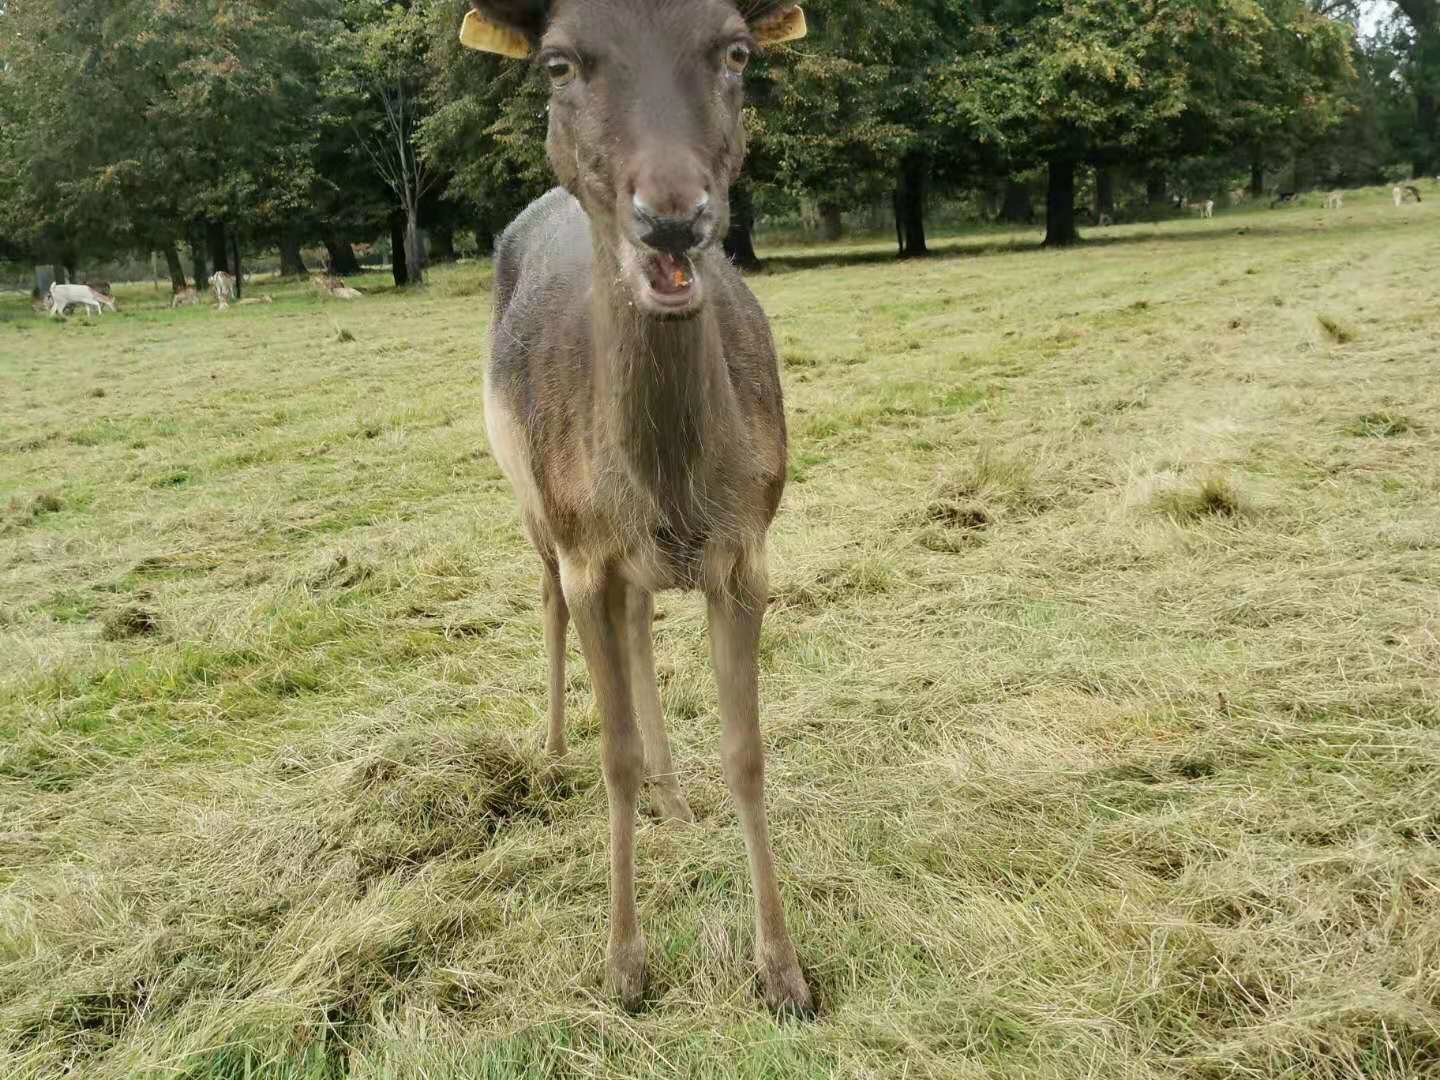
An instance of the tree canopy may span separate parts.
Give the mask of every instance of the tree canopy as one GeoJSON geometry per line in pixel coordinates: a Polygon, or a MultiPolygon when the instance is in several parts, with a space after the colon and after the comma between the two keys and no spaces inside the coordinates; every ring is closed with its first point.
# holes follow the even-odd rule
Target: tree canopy
{"type": "MultiPolygon", "coordinates": [[[[39,261],[71,264],[77,251],[162,250],[180,286],[177,244],[219,263],[236,241],[281,248],[283,267],[300,269],[300,245],[324,242],[332,268],[351,268],[350,242],[390,233],[398,282],[423,273],[423,233],[442,256],[456,227],[469,226],[482,245],[549,181],[544,155],[546,89],[529,65],[463,51],[456,40],[462,0],[188,0],[5,0],[0,18],[0,250],[39,261]]],[[[748,77],[750,151],[743,194],[763,207],[801,209],[836,228],[843,211],[892,201],[902,254],[923,254],[925,204],[932,193],[987,189],[1040,168],[1048,174],[1047,242],[1075,240],[1074,199],[1086,167],[1132,177],[1201,158],[1256,176],[1292,163],[1296,178],[1377,180],[1404,155],[1415,173],[1437,169],[1436,101],[1440,91],[1440,0],[1396,0],[1393,16],[1372,39],[1357,39],[1350,0],[967,0],[812,0],[809,38],[758,57],[748,77]]]]}

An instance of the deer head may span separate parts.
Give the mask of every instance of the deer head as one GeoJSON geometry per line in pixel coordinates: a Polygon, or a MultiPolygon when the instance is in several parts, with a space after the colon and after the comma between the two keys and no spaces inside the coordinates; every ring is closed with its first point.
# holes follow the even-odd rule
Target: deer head
{"type": "Polygon", "coordinates": [[[718,245],[728,225],[728,192],[744,161],[743,82],[747,63],[759,48],[805,35],[802,8],[784,0],[696,0],[472,0],[460,37],[468,47],[532,61],[551,85],[546,155],[557,178],[580,202],[590,217],[595,246],[615,260],[635,307],[646,316],[675,318],[699,312],[704,298],[703,253],[718,245]]]}

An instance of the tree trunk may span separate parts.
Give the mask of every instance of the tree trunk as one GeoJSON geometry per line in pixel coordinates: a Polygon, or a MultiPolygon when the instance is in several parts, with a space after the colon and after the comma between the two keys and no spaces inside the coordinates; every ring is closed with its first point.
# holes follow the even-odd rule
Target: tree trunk
{"type": "Polygon", "coordinates": [[[1248,188],[1250,196],[1257,199],[1262,197],[1264,193],[1264,164],[1257,151],[1252,153],[1250,164],[1250,176],[1248,188]]]}
{"type": "Polygon", "coordinates": [[[434,225],[428,230],[429,236],[429,259],[431,263],[448,262],[454,262],[457,258],[454,241],[454,229],[449,225],[434,225]]]}
{"type": "Polygon", "coordinates": [[[1099,221],[1102,215],[1113,219],[1115,210],[1115,201],[1114,196],[1115,188],[1113,171],[1109,167],[1097,166],[1095,170],[1095,221],[1099,221]]]}
{"type": "Polygon", "coordinates": [[[187,287],[182,264],[178,255],[175,243],[167,240],[160,248],[165,260],[172,286],[172,292],[179,292],[187,287]]]}
{"type": "Polygon", "coordinates": [[[474,226],[473,234],[477,249],[477,257],[483,258],[493,254],[495,243],[495,236],[494,231],[489,224],[482,223],[474,226]]]}
{"type": "Polygon", "coordinates": [[[302,254],[299,230],[288,226],[282,234],[280,242],[280,273],[282,277],[303,276],[308,273],[302,254]]]}
{"type": "Polygon", "coordinates": [[[836,242],[843,236],[843,220],[841,207],[834,204],[823,203],[819,206],[820,222],[819,239],[825,242],[836,242]]]}
{"type": "Polygon", "coordinates": [[[1292,190],[1299,192],[1309,190],[1314,186],[1314,162],[1310,157],[1302,153],[1297,153],[1292,164],[1292,190]]]}
{"type": "Polygon", "coordinates": [[[231,251],[230,272],[234,280],[235,299],[239,300],[242,296],[243,282],[243,270],[238,232],[233,230],[230,234],[230,245],[231,251]]]}
{"type": "Polygon", "coordinates": [[[392,211],[389,218],[392,276],[395,286],[403,286],[409,284],[408,264],[406,252],[406,238],[405,217],[398,211],[392,211]]]}
{"type": "Polygon", "coordinates": [[[348,240],[342,239],[334,229],[327,229],[324,234],[323,241],[328,256],[327,269],[330,274],[338,276],[347,276],[361,273],[362,269],[348,240]]]}
{"type": "Polygon", "coordinates": [[[404,246],[409,282],[416,285],[424,284],[425,255],[419,231],[418,206],[412,204],[405,212],[404,246]]]}
{"type": "MultiPolygon", "coordinates": [[[[1416,94],[1417,125],[1416,155],[1412,165],[1413,179],[1437,175],[1440,171],[1440,101],[1434,92],[1422,91],[1416,94]]],[[[1436,49],[1440,52],[1440,42],[1436,49]]]]}
{"type": "Polygon", "coordinates": [[[1028,186],[1012,178],[1006,178],[999,216],[1001,221],[1014,224],[1029,224],[1034,222],[1034,212],[1028,186]]]}
{"type": "Polygon", "coordinates": [[[1152,168],[1146,175],[1146,200],[1148,205],[1153,208],[1166,202],[1166,179],[1163,170],[1158,168],[1152,168]]]}
{"type": "Polygon", "coordinates": [[[225,224],[221,221],[208,221],[205,226],[205,241],[208,252],[209,263],[218,271],[224,269],[229,263],[227,238],[225,224]]]}
{"type": "Polygon", "coordinates": [[[924,230],[926,184],[928,176],[928,162],[922,154],[910,153],[902,160],[895,198],[898,237],[900,246],[899,258],[921,257],[928,254],[924,230]]]}
{"type": "Polygon", "coordinates": [[[62,270],[65,277],[65,284],[73,284],[77,282],[78,278],[78,274],[73,259],[67,259],[62,265],[62,270]]]}
{"type": "Polygon", "coordinates": [[[1068,160],[1052,160],[1048,167],[1046,235],[1043,244],[1047,247],[1069,247],[1080,241],[1074,219],[1074,184],[1075,162],[1068,160]]]}
{"type": "Polygon", "coordinates": [[[189,228],[188,243],[190,249],[194,282],[196,290],[203,290],[208,279],[209,275],[203,240],[203,230],[198,223],[193,223],[189,228]]]}
{"type": "Polygon", "coordinates": [[[753,231],[754,221],[753,198],[748,184],[741,182],[733,186],[730,193],[730,221],[723,243],[724,252],[741,271],[755,271],[761,269],[762,265],[753,247],[753,231]]]}

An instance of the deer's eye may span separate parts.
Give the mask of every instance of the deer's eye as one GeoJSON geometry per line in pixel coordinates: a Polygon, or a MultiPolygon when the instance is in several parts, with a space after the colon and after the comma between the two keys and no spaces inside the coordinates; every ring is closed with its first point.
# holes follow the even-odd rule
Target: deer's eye
{"type": "Polygon", "coordinates": [[[561,87],[572,81],[575,74],[575,67],[571,61],[561,56],[554,56],[544,61],[544,66],[547,76],[553,87],[561,87]]]}
{"type": "Polygon", "coordinates": [[[745,70],[751,55],[750,49],[742,43],[736,42],[727,47],[725,54],[725,63],[728,70],[732,73],[738,75],[745,70]]]}

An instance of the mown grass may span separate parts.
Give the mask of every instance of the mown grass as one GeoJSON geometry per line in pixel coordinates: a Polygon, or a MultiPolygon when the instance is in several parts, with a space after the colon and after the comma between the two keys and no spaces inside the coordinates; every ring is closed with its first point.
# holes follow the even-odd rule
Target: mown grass
{"type": "Polygon", "coordinates": [[[1371,193],[1330,214],[1306,208],[1113,229],[1075,253],[1028,251],[1029,234],[950,240],[930,263],[872,261],[871,245],[787,252],[753,282],[772,316],[791,411],[792,480],[773,538],[773,601],[762,652],[773,830],[797,943],[823,1008],[814,1024],[776,1024],[754,995],[746,865],[716,757],[714,695],[697,601],[664,596],[656,629],[662,692],[696,827],[640,826],[638,870],[653,984],[648,1010],[627,1017],[602,992],[607,830],[587,678],[571,664],[572,759],[552,769],[537,751],[544,682],[536,568],[484,439],[479,388],[489,302],[486,265],[449,267],[415,294],[376,288],[360,303],[323,302],[300,286],[256,284],[274,304],[171,313],[146,286],[120,290],[121,316],[46,323],[16,297],[0,303],[0,1076],[241,1077],[1414,1077],[1440,1070],[1440,506],[1434,226],[1426,210],[1371,193]]]}

